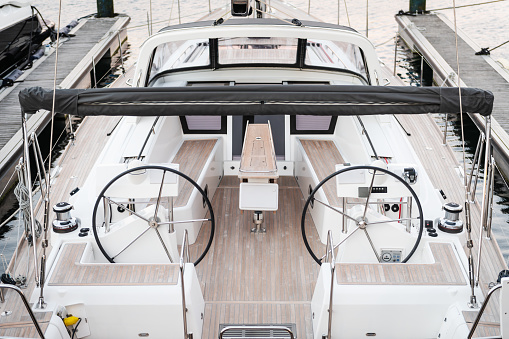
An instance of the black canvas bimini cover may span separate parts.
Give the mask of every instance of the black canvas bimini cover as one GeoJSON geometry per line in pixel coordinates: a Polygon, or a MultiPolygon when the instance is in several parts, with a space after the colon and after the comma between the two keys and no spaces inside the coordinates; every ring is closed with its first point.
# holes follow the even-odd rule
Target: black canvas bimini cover
{"type": "MultiPolygon", "coordinates": [[[[456,114],[460,113],[459,88],[394,86],[295,85],[251,85],[247,86],[190,87],[118,88],[88,89],[67,89],[55,90],[55,112],[80,116],[100,115],[113,116],[171,116],[194,115],[328,115],[336,116],[349,115],[404,114],[445,113],[456,114]]],[[[485,116],[491,114],[493,106],[493,96],[491,92],[473,88],[461,88],[462,113],[478,113],[485,116]]],[[[53,91],[35,87],[21,90],[19,96],[22,112],[33,113],[41,109],[52,111],[53,91]]]]}

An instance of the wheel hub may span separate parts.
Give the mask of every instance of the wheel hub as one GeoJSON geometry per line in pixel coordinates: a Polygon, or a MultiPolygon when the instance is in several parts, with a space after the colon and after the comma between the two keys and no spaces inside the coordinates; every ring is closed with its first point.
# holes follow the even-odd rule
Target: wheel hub
{"type": "Polygon", "coordinates": [[[359,217],[357,220],[357,226],[361,229],[366,229],[368,221],[367,218],[365,218],[359,217]]]}
{"type": "Polygon", "coordinates": [[[150,218],[149,221],[148,225],[152,228],[154,228],[154,229],[158,227],[159,226],[158,222],[160,222],[160,219],[158,218],[150,218]]]}

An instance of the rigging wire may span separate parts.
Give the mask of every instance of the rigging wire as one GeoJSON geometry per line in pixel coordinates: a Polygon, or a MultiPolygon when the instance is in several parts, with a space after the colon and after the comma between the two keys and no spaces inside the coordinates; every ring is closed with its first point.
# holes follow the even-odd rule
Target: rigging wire
{"type": "MultiPolygon", "coordinates": [[[[53,148],[52,140],[53,142],[54,126],[55,105],[56,93],[56,88],[58,65],[59,46],[60,38],[60,34],[57,34],[55,53],[55,63],[54,72],[53,87],[52,108],[51,112],[50,135],[50,141],[49,149],[53,148]]],[[[51,186],[51,172],[52,152],[49,152],[48,161],[48,168],[46,176],[48,179],[48,185],[47,190],[48,188],[47,196],[49,201],[49,197],[51,186]]],[[[57,32],[61,31],[60,30],[61,20],[61,16],[62,0],[59,0],[59,10],[57,28],[57,32]]]]}
{"type": "Polygon", "coordinates": [[[172,24],[171,23],[172,16],[174,5],[175,0],[172,0],[172,2],[170,6],[170,12],[168,21],[168,25],[172,24]]]}
{"type": "Polygon", "coordinates": [[[368,30],[369,26],[369,0],[366,0],[366,37],[368,37],[369,29],[368,30]]]}
{"type": "Polygon", "coordinates": [[[350,19],[348,9],[346,0],[344,0],[345,9],[347,17],[348,25],[351,27],[350,19]]]}
{"type": "Polygon", "coordinates": [[[459,107],[460,114],[461,134],[463,165],[465,204],[465,210],[467,233],[467,247],[469,252],[468,256],[469,268],[469,280],[471,291],[469,307],[473,308],[477,307],[477,303],[474,288],[474,286],[478,285],[480,268],[480,261],[482,245],[482,217],[483,213],[481,211],[481,225],[477,266],[477,279],[474,273],[475,267],[472,252],[473,244],[471,236],[471,221],[469,204],[468,199],[467,185],[466,164],[465,138],[464,135],[464,123],[462,105],[461,86],[461,82],[459,58],[458,39],[457,19],[456,12],[456,1],[453,0],[453,9],[455,41],[455,48],[457,68],[458,83],[459,107]]]}
{"type": "Polygon", "coordinates": [[[339,26],[340,22],[340,14],[341,0],[338,0],[338,4],[336,5],[338,5],[337,16],[337,23],[339,26]]]}
{"type": "Polygon", "coordinates": [[[465,198],[468,199],[466,189],[467,185],[466,166],[466,154],[465,147],[464,126],[462,106],[461,86],[460,67],[459,61],[458,38],[457,30],[456,9],[456,4],[455,0],[453,0],[454,14],[454,22],[455,44],[455,49],[457,68],[458,83],[457,84],[458,88],[459,102],[460,122],[461,130],[462,155],[463,161],[464,185],[465,191],[465,198]]]}
{"type": "Polygon", "coordinates": [[[149,0],[149,4],[150,18],[150,35],[154,34],[153,33],[153,19],[152,4],[152,0],[149,0]]]}

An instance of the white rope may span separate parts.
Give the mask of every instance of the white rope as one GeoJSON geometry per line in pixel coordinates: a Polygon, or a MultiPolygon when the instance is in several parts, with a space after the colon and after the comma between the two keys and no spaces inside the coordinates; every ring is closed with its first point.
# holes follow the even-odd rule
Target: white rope
{"type": "MultiPolygon", "coordinates": [[[[29,196],[31,192],[26,186],[23,179],[24,174],[22,168],[17,168],[18,176],[19,180],[14,190],[14,194],[18,200],[20,215],[21,213],[20,219],[23,220],[23,225],[24,223],[26,237],[29,237],[31,234],[31,216],[29,196]]],[[[36,234],[32,236],[33,241],[40,236],[40,224],[35,219],[36,227],[35,232],[36,234]]]]}

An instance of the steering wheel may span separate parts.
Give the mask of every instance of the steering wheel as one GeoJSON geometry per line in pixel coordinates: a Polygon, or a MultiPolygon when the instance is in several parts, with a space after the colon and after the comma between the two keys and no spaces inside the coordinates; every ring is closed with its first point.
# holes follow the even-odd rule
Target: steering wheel
{"type": "Polygon", "coordinates": [[[356,223],[356,228],[339,243],[334,245],[334,250],[342,244],[352,235],[359,230],[362,230],[365,235],[379,262],[381,261],[373,242],[368,232],[368,228],[375,227],[375,224],[387,223],[405,221],[419,220],[419,224],[418,235],[412,248],[406,257],[400,261],[405,264],[412,256],[415,252],[421,240],[424,227],[424,219],[421,204],[416,193],[408,183],[401,177],[386,169],[373,166],[364,165],[362,166],[350,166],[335,172],[324,179],[311,191],[304,206],[301,221],[301,231],[306,248],[314,260],[321,265],[325,255],[320,258],[312,250],[307,240],[305,228],[306,215],[309,205],[315,202],[322,204],[348,219],[356,223]],[[369,222],[366,218],[366,214],[368,210],[370,199],[375,178],[376,172],[381,172],[390,176],[396,179],[406,187],[412,196],[418,209],[418,218],[413,218],[410,217],[401,219],[391,219],[382,221],[369,222]],[[356,170],[369,170],[369,172],[373,172],[370,186],[368,190],[363,216],[359,218],[355,218],[342,211],[316,199],[314,196],[319,189],[330,180],[335,177],[344,173],[356,170]]]}
{"type": "Polygon", "coordinates": [[[96,242],[101,252],[109,262],[114,263],[115,258],[126,250],[146,234],[152,230],[157,236],[169,260],[172,260],[168,249],[158,229],[162,225],[178,224],[185,223],[211,221],[210,235],[207,245],[202,253],[194,263],[196,267],[205,256],[210,248],[213,240],[215,228],[215,220],[212,205],[207,195],[201,187],[191,178],[179,171],[168,167],[152,165],[146,165],[132,168],[125,171],[115,177],[107,183],[98,196],[94,206],[92,218],[92,228],[96,242]],[[161,222],[157,216],[162,196],[165,176],[166,172],[171,172],[183,178],[192,184],[202,196],[204,204],[207,207],[209,218],[177,221],[161,222]],[[156,177],[162,177],[157,200],[155,207],[155,212],[153,216],[148,218],[135,211],[128,205],[119,203],[109,198],[106,193],[111,186],[125,176],[134,172],[147,171],[149,170],[158,171],[162,171],[161,175],[156,177]],[[133,215],[146,222],[146,226],[142,232],[134,237],[119,251],[115,255],[110,255],[101,242],[97,228],[103,225],[97,225],[96,219],[98,208],[104,198],[111,204],[117,205],[119,209],[127,211],[133,215]]]}

